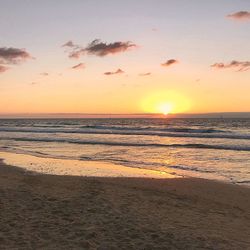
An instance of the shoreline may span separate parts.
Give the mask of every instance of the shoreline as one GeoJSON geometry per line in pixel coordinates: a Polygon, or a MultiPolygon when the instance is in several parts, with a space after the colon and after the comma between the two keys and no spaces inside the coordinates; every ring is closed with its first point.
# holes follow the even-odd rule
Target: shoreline
{"type": "Polygon", "coordinates": [[[250,231],[250,189],[237,185],[227,184],[216,181],[194,178],[173,178],[165,179],[110,177],[92,177],[48,175],[31,175],[20,168],[7,165],[0,161],[0,168],[1,213],[0,222],[0,245],[5,249],[21,248],[30,249],[60,249],[64,248],[73,249],[246,249],[250,247],[249,235],[250,231]]]}
{"type": "Polygon", "coordinates": [[[77,176],[100,177],[112,177],[151,178],[161,179],[162,178],[181,178],[183,177],[163,171],[153,170],[149,169],[137,168],[130,167],[119,164],[114,164],[106,162],[96,161],[84,161],[69,159],[64,159],[38,156],[21,153],[12,152],[4,151],[0,151],[0,159],[2,158],[4,163],[7,165],[15,166],[35,174],[46,174],[66,176],[77,176]]]}
{"type": "Polygon", "coordinates": [[[168,168],[164,170],[157,170],[126,166],[119,164],[102,161],[98,161],[73,159],[53,158],[46,155],[32,154],[22,152],[18,152],[6,150],[0,150],[0,159],[7,165],[15,166],[33,174],[43,174],[67,176],[101,177],[147,178],[159,179],[184,178],[194,178],[206,180],[210,180],[222,183],[242,186],[245,187],[250,188],[249,183],[239,182],[239,183],[228,180],[224,177],[213,176],[209,174],[202,176],[196,173],[185,174],[185,171],[168,168]]]}

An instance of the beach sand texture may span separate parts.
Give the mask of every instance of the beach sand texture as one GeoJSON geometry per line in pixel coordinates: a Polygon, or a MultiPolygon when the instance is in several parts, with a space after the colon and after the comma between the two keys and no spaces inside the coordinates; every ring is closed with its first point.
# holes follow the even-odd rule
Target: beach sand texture
{"type": "Polygon", "coordinates": [[[250,249],[250,188],[193,178],[165,179],[127,178],[109,178],[66,176],[40,175],[32,175],[18,168],[8,166],[0,163],[0,249],[138,249],[250,249]]]}

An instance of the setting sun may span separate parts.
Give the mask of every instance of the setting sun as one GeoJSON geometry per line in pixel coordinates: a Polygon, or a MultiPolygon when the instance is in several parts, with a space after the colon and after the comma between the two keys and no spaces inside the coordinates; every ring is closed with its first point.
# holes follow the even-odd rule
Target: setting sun
{"type": "Polygon", "coordinates": [[[191,106],[191,103],[189,99],[181,94],[176,92],[177,91],[166,91],[162,92],[159,92],[152,94],[146,98],[141,102],[141,106],[144,112],[153,113],[160,113],[166,115],[170,113],[178,113],[185,112],[189,110],[191,106]]]}
{"type": "Polygon", "coordinates": [[[161,113],[165,115],[169,114],[169,112],[170,114],[173,108],[173,105],[169,103],[161,103],[160,105],[159,103],[158,110],[159,108],[159,113],[161,113]]]}

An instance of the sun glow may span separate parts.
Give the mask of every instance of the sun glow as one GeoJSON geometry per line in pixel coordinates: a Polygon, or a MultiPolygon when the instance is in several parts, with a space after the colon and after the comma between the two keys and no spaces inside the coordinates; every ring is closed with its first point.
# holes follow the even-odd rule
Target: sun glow
{"type": "Polygon", "coordinates": [[[189,110],[191,106],[191,103],[188,98],[174,91],[163,91],[155,93],[154,93],[142,100],[141,105],[142,108],[144,112],[151,113],[160,113],[165,115],[177,113],[185,112],[189,110]]]}
{"type": "Polygon", "coordinates": [[[160,103],[157,109],[159,110],[159,113],[161,113],[165,115],[168,115],[173,109],[173,105],[169,103],[160,103]]]}

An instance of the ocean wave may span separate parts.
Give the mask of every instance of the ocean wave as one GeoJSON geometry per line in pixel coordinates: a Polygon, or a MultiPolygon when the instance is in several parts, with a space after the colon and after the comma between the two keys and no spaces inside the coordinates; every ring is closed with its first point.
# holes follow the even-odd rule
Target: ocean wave
{"type": "Polygon", "coordinates": [[[98,129],[107,130],[119,130],[124,131],[122,130],[128,131],[126,130],[133,131],[155,131],[164,132],[189,133],[226,133],[229,131],[215,129],[211,128],[206,129],[183,127],[178,128],[174,127],[163,128],[159,127],[149,127],[151,126],[145,127],[119,126],[114,126],[96,125],[88,125],[84,126],[79,127],[81,128],[98,129]]]}
{"type": "Polygon", "coordinates": [[[196,132],[182,132],[186,129],[174,129],[173,131],[154,131],[146,130],[142,131],[138,130],[112,130],[104,129],[102,130],[94,129],[91,130],[87,129],[42,129],[22,128],[0,128],[0,132],[4,132],[27,133],[48,133],[81,134],[112,134],[116,135],[147,136],[173,137],[179,137],[202,138],[207,138],[230,139],[241,139],[250,140],[250,134],[231,133],[227,133],[203,132],[209,130],[203,130],[199,133],[197,129],[196,132]],[[174,131],[178,130],[178,132],[174,131]]]}
{"type": "Polygon", "coordinates": [[[216,171],[204,169],[199,167],[183,166],[175,165],[171,165],[173,166],[168,166],[168,168],[172,168],[180,170],[189,171],[191,171],[203,173],[215,173],[216,171]]]}
{"type": "MultiPolygon", "coordinates": [[[[203,128],[181,127],[165,127],[159,126],[161,127],[149,126],[127,126],[109,125],[111,126],[103,125],[84,125],[80,126],[74,127],[74,130],[89,129],[95,130],[122,131],[143,131],[148,132],[146,131],[157,132],[165,132],[186,133],[203,133],[207,134],[214,133],[230,133],[230,131],[223,130],[211,128],[203,128]]],[[[32,126],[26,126],[26,129],[41,128],[42,129],[46,128],[50,129],[57,128],[63,128],[67,130],[73,127],[66,127],[62,125],[51,124],[41,125],[32,124],[32,126]]],[[[0,131],[3,130],[13,130],[17,129],[17,130],[21,128],[24,129],[25,125],[18,125],[15,129],[15,127],[11,128],[2,126],[0,126],[0,131]]]]}
{"type": "Polygon", "coordinates": [[[137,166],[137,168],[147,169],[151,169],[157,171],[163,172],[165,171],[166,173],[166,169],[162,169],[162,167],[170,169],[175,169],[187,171],[191,171],[203,173],[213,173],[217,172],[214,170],[210,170],[199,167],[190,166],[178,165],[169,165],[164,163],[158,162],[152,162],[138,161],[121,159],[117,159],[106,157],[101,158],[91,157],[82,156],[81,155],[80,160],[89,160],[106,161],[111,162],[115,164],[117,164],[117,163],[131,167],[137,166]],[[154,168],[149,168],[152,167],[154,168]]]}
{"type": "Polygon", "coordinates": [[[67,143],[77,144],[88,145],[96,145],[111,146],[132,147],[167,147],[186,148],[207,149],[225,150],[242,151],[250,151],[250,146],[226,145],[222,145],[200,144],[195,143],[179,144],[174,144],[152,143],[132,143],[108,141],[96,141],[80,140],[74,139],[52,138],[29,138],[25,137],[21,138],[17,138],[1,137],[0,140],[12,140],[16,141],[37,142],[46,142],[67,143]]]}

